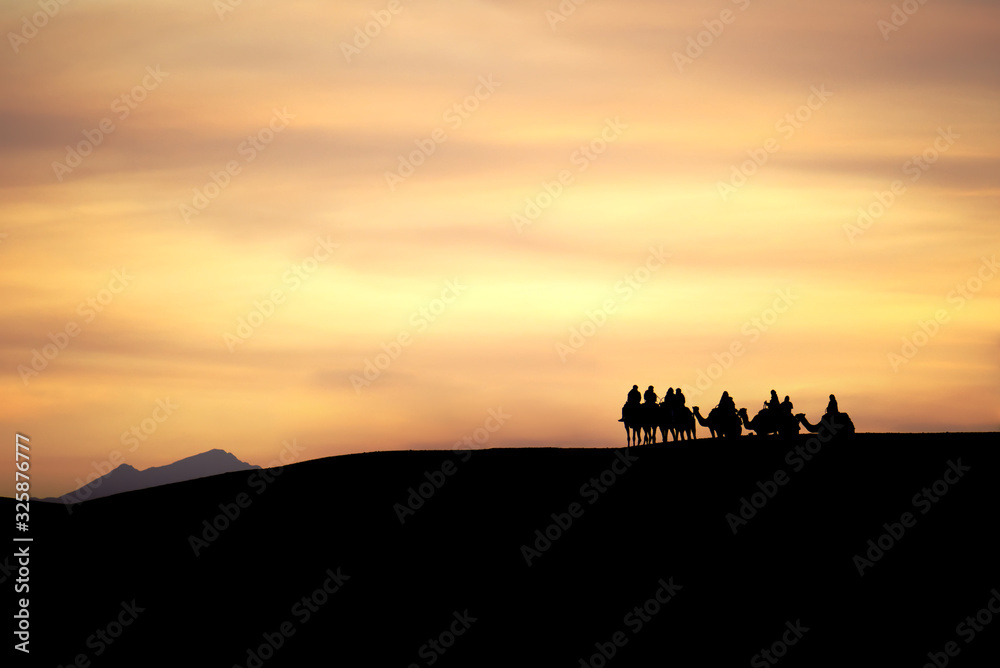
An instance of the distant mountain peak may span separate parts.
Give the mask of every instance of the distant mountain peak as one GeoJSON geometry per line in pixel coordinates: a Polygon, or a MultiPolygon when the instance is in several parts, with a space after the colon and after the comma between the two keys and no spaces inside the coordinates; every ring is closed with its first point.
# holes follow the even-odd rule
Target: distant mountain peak
{"type": "Polygon", "coordinates": [[[116,494],[243,470],[256,470],[262,467],[244,462],[231,453],[218,448],[210,450],[181,459],[167,465],[140,470],[127,463],[123,463],[108,473],[73,491],[56,498],[43,499],[65,503],[74,503],[109,496],[116,494]]]}

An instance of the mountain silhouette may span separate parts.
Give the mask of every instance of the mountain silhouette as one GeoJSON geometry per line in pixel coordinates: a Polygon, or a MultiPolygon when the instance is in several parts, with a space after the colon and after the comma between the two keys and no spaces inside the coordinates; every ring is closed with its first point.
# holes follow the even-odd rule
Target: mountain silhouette
{"type": "Polygon", "coordinates": [[[260,469],[261,467],[243,462],[232,454],[220,449],[214,449],[179,460],[171,464],[139,470],[128,464],[122,464],[108,473],[73,491],[58,497],[50,497],[39,501],[67,503],[76,503],[122,493],[232,472],[260,469]]]}
{"type": "MultiPolygon", "coordinates": [[[[503,448],[483,450],[374,452],[311,460],[278,468],[235,472],[85,501],[68,513],[54,504],[31,504],[30,599],[33,659],[41,665],[186,665],[261,668],[302,665],[455,667],[554,666],[764,665],[795,666],[921,666],[959,647],[961,666],[985,666],[1000,653],[1000,622],[980,610],[1000,604],[1000,566],[993,527],[1000,511],[995,481],[1000,462],[997,434],[860,434],[845,443],[820,444],[811,434],[788,441],[750,437],[682,442],[654,448],[503,448]],[[961,623],[970,615],[982,632],[961,623]]],[[[18,560],[0,562],[5,589],[18,577],[18,560]]],[[[14,500],[0,498],[0,514],[14,515],[14,500]]]]}

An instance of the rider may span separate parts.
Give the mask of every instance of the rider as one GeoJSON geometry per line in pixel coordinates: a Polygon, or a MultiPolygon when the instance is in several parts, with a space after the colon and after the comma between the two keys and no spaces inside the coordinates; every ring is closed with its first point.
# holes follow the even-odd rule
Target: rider
{"type": "Polygon", "coordinates": [[[840,412],[839,411],[837,401],[834,394],[829,395],[830,400],[826,410],[827,414],[834,415],[840,412]]]}
{"type": "Polygon", "coordinates": [[[674,395],[675,406],[678,408],[684,408],[686,403],[685,397],[680,387],[678,387],[675,392],[674,395]]]}
{"type": "Polygon", "coordinates": [[[734,400],[729,396],[728,391],[724,391],[717,407],[726,414],[735,413],[736,411],[734,400]]]}
{"type": "Polygon", "coordinates": [[[655,404],[658,398],[656,394],[652,385],[650,385],[644,394],[644,399],[646,402],[655,404]]]}
{"type": "Polygon", "coordinates": [[[783,402],[780,405],[783,415],[790,416],[792,415],[793,405],[788,395],[786,395],[783,402]]]}
{"type": "Polygon", "coordinates": [[[637,385],[633,385],[632,391],[630,390],[627,396],[627,402],[622,409],[622,418],[618,421],[623,422],[625,421],[626,410],[629,405],[639,405],[641,401],[641,396],[637,385]]]}
{"type": "Polygon", "coordinates": [[[770,399],[765,403],[766,408],[776,410],[780,405],[780,401],[778,398],[776,391],[772,389],[770,395],[770,399]]]}

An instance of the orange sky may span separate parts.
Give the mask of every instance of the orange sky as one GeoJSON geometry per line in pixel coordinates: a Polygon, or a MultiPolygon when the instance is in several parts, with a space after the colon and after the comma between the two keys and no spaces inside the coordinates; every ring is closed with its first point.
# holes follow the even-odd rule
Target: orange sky
{"type": "MultiPolygon", "coordinates": [[[[113,461],[145,469],[216,447],[267,466],[294,440],[305,459],[358,451],[447,447],[476,434],[483,445],[622,445],[619,409],[631,384],[686,387],[689,406],[713,407],[724,389],[752,411],[775,389],[815,420],[833,391],[861,431],[998,430],[1000,283],[996,275],[1000,93],[1000,7],[984,2],[905,3],[912,16],[888,2],[611,2],[359,1],[349,3],[200,0],[35,2],[10,0],[0,10],[6,45],[0,49],[0,203],[2,428],[31,436],[34,496],[64,494],[113,461]]],[[[9,474],[0,494],[13,495],[9,474]]]]}

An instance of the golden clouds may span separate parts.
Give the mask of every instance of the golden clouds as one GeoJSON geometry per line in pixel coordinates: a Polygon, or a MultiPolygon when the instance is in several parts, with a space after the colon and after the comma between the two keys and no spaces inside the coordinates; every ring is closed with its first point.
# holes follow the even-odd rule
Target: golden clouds
{"type": "MultiPolygon", "coordinates": [[[[370,448],[448,447],[500,405],[513,416],[489,443],[619,443],[618,406],[631,384],[694,387],[687,403],[710,407],[725,388],[751,408],[774,387],[813,417],[832,390],[861,430],[917,428],[905,406],[924,406],[919,429],[996,429],[996,284],[987,280],[961,310],[947,297],[976,274],[997,245],[996,8],[980,3],[926,4],[885,40],[877,25],[893,8],[860,1],[813,8],[794,3],[587,2],[553,25],[547,16],[559,3],[420,2],[340,4],[242,2],[220,16],[212,2],[69,3],[2,59],[0,247],[5,291],[0,357],[6,366],[4,425],[47,443],[52,475],[41,495],[67,492],[82,465],[121,449],[120,435],[167,396],[181,406],[128,460],[138,467],[161,464],[217,446],[258,464],[272,460],[286,438],[297,437],[310,458],[370,448]],[[134,279],[49,360],[41,351],[123,267],[134,279]],[[952,317],[895,371],[890,358],[942,307],[952,317]],[[671,256],[624,300],[623,283],[643,266],[651,246],[671,256]],[[46,366],[25,383],[17,370],[42,353],[46,366]],[[589,334],[570,355],[557,353],[587,321],[589,334]],[[770,322],[776,296],[783,289],[799,296],[770,322]],[[441,296],[450,280],[467,287],[446,303],[441,296]],[[315,254],[319,239],[332,245],[321,261],[315,254]],[[674,53],[692,59],[679,72],[674,53]],[[724,9],[735,19],[715,25],[724,9]]],[[[39,5],[19,0],[2,10],[7,30],[18,35],[39,5]]]]}

